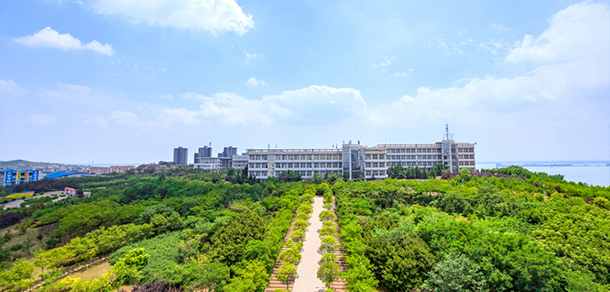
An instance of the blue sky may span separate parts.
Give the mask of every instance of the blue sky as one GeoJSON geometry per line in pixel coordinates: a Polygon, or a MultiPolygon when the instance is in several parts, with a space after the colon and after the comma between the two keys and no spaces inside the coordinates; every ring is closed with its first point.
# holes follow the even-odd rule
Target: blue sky
{"type": "Polygon", "coordinates": [[[477,161],[572,160],[608,160],[610,151],[610,5],[608,1],[264,1],[159,0],[24,0],[0,1],[0,160],[22,159],[71,163],[143,163],[171,160],[173,147],[189,147],[189,162],[196,148],[211,143],[216,153],[229,144],[240,149],[273,147],[288,148],[327,148],[351,139],[372,146],[381,143],[433,143],[441,140],[446,123],[457,141],[477,142],[477,161]]]}

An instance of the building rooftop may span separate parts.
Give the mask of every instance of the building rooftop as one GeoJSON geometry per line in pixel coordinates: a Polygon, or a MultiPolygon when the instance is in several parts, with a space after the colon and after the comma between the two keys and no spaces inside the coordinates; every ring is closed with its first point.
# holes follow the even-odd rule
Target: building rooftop
{"type": "Polygon", "coordinates": [[[68,171],[60,171],[58,172],[52,173],[44,177],[47,178],[52,179],[56,179],[61,177],[70,175],[75,174],[82,174],[82,172],[68,171]]]}

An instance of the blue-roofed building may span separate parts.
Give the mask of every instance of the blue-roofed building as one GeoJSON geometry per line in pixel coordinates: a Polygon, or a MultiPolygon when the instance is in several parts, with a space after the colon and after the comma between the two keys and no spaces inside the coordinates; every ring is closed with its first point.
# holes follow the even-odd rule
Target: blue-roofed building
{"type": "Polygon", "coordinates": [[[0,185],[2,186],[13,185],[17,185],[24,182],[35,181],[39,180],[39,171],[30,169],[4,169],[0,171],[0,185]]]}
{"type": "Polygon", "coordinates": [[[54,179],[66,178],[75,177],[80,177],[85,176],[87,175],[81,172],[71,171],[60,171],[58,172],[52,173],[45,176],[45,178],[54,179]]]}

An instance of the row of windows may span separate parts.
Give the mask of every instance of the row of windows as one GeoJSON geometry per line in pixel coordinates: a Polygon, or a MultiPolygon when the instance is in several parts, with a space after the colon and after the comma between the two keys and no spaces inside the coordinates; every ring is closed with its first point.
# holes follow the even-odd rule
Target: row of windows
{"type": "Polygon", "coordinates": [[[424,149],[388,149],[389,153],[441,153],[441,149],[439,148],[428,148],[424,149]]]}
{"type": "Polygon", "coordinates": [[[437,164],[439,162],[389,162],[388,165],[388,167],[393,167],[399,164],[399,163],[404,167],[413,167],[417,166],[421,168],[422,167],[431,167],[437,164]]]}
{"type": "Polygon", "coordinates": [[[389,156],[390,160],[438,160],[442,159],[442,155],[392,155],[394,156],[389,156]]]}
{"type": "Polygon", "coordinates": [[[461,166],[466,165],[473,165],[474,167],[475,163],[474,161],[459,161],[459,165],[461,166]]]}
{"type": "Polygon", "coordinates": [[[475,159],[474,156],[475,155],[459,155],[459,159],[475,159]]]}
{"type": "Polygon", "coordinates": [[[267,171],[250,171],[250,174],[252,174],[257,177],[266,176],[268,175],[267,171]]]}
{"type": "MultiPolygon", "coordinates": [[[[294,155],[275,155],[275,160],[313,160],[341,160],[341,154],[304,154],[298,155],[294,155]]],[[[268,160],[268,155],[250,155],[248,160],[268,160]]]]}
{"type": "Polygon", "coordinates": [[[342,164],[341,162],[336,162],[330,163],[331,162],[327,163],[276,163],[275,166],[277,168],[289,168],[287,169],[294,168],[339,168],[343,165],[342,164]]]}
{"type": "Polygon", "coordinates": [[[249,166],[250,169],[261,168],[268,168],[268,164],[266,163],[250,163],[249,166]]]}
{"type": "Polygon", "coordinates": [[[384,171],[366,171],[365,174],[368,177],[370,177],[374,175],[377,178],[386,176],[386,172],[384,171]]]}
{"type": "Polygon", "coordinates": [[[458,148],[458,152],[469,153],[474,153],[474,148],[458,148]]]}
{"type": "Polygon", "coordinates": [[[370,163],[365,163],[365,167],[368,168],[370,168],[385,167],[385,163],[381,162],[382,163],[378,163],[376,162],[372,163],[368,162],[370,163]]]}
{"type": "MultiPolygon", "coordinates": [[[[299,174],[303,177],[309,177],[313,176],[315,173],[319,173],[322,175],[339,174],[340,176],[341,172],[342,171],[338,171],[334,170],[336,171],[299,171],[299,174]]],[[[250,171],[250,175],[251,174],[257,177],[264,177],[268,176],[268,172],[266,171],[250,171]]],[[[275,176],[277,177],[281,175],[281,173],[282,173],[287,171],[275,171],[275,176]]]]}
{"type": "Polygon", "coordinates": [[[219,168],[222,166],[219,164],[195,164],[195,167],[198,168],[219,168]]]}
{"type": "Polygon", "coordinates": [[[366,156],[365,154],[365,159],[368,160],[381,160],[385,159],[385,154],[367,154],[366,156]]]}

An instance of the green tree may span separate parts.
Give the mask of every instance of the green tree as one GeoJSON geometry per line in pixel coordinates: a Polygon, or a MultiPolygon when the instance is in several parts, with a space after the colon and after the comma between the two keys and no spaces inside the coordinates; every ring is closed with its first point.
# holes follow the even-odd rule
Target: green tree
{"type": "Polygon", "coordinates": [[[240,292],[252,292],[260,290],[258,289],[263,289],[267,282],[269,277],[269,275],[266,270],[265,265],[263,262],[256,260],[252,261],[242,262],[242,264],[234,269],[236,277],[232,278],[230,283],[225,287],[225,291],[240,292]]]}
{"type": "Polygon", "coordinates": [[[297,229],[306,230],[309,226],[309,225],[306,221],[301,219],[297,219],[296,221],[295,219],[294,228],[297,229]]]}
{"type": "Polygon", "coordinates": [[[166,272],[166,279],[170,284],[177,285],[189,291],[199,291],[203,290],[210,291],[222,291],[224,286],[230,278],[229,268],[225,264],[210,262],[206,262],[203,256],[196,259],[194,258],[189,260],[183,265],[176,265],[169,268],[166,272]]]}
{"type": "Polygon", "coordinates": [[[305,234],[304,231],[299,229],[300,230],[297,230],[293,231],[290,238],[294,241],[296,242],[301,241],[305,238],[305,234]]]}
{"type": "Polygon", "coordinates": [[[331,236],[324,236],[326,237],[322,238],[321,243],[322,243],[319,249],[319,251],[324,252],[330,252],[333,250],[331,249],[336,249],[340,248],[339,242],[338,241],[335,237],[331,236]]]}
{"type": "Polygon", "coordinates": [[[485,277],[477,264],[471,262],[469,258],[462,254],[452,253],[445,256],[444,260],[436,264],[434,268],[429,272],[428,278],[422,286],[424,289],[436,292],[467,291],[478,292],[489,291],[485,277]]]}
{"type": "Polygon", "coordinates": [[[248,242],[252,240],[263,240],[265,229],[265,225],[262,219],[256,214],[248,209],[230,221],[228,225],[221,228],[211,239],[212,247],[211,255],[230,266],[239,261],[244,253],[248,242]]]}
{"type": "Polygon", "coordinates": [[[333,261],[328,261],[321,264],[317,272],[317,278],[321,280],[326,286],[328,289],[332,283],[333,282],[337,279],[338,279],[340,275],[340,271],[339,267],[337,263],[333,261]]]}
{"type": "Polygon", "coordinates": [[[296,266],[291,263],[287,262],[283,262],[277,273],[277,279],[281,282],[287,283],[286,284],[287,288],[286,288],[288,291],[290,282],[294,281],[296,277],[296,266]]]}
{"type": "Polygon", "coordinates": [[[435,261],[434,257],[428,246],[423,240],[413,233],[409,232],[405,232],[399,228],[394,228],[393,230],[377,229],[373,235],[364,243],[368,245],[365,253],[372,263],[372,269],[381,283],[393,291],[409,291],[423,283],[427,273],[432,267],[435,261]]]}
{"type": "Polygon", "coordinates": [[[291,263],[291,264],[295,265],[301,260],[302,256],[299,251],[298,247],[296,245],[291,247],[290,247],[280,253],[279,258],[280,260],[291,263]]]}
{"type": "Polygon", "coordinates": [[[139,282],[141,278],[140,270],[147,264],[149,259],[150,255],[145,253],[143,248],[138,248],[132,250],[119,260],[113,265],[113,269],[116,275],[116,278],[119,283],[126,284],[131,284],[139,282]]]}
{"type": "Polygon", "coordinates": [[[376,286],[377,288],[379,282],[371,270],[372,266],[368,258],[362,255],[357,254],[353,254],[347,257],[348,268],[346,273],[343,276],[344,280],[347,284],[347,290],[351,292],[367,292],[376,291],[376,286]]]}

